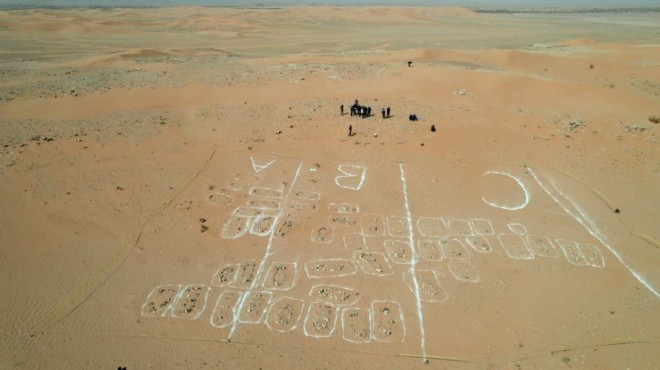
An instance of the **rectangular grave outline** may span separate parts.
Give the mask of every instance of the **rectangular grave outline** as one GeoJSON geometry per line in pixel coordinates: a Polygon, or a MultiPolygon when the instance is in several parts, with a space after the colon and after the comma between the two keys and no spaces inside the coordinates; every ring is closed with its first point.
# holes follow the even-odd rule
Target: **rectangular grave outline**
{"type": "Polygon", "coordinates": [[[313,279],[321,278],[336,277],[342,277],[349,276],[353,275],[357,273],[358,267],[354,261],[350,259],[336,258],[332,258],[330,259],[325,259],[310,261],[305,264],[305,270],[308,278],[313,279]],[[353,272],[344,274],[345,273],[335,275],[319,276],[314,276],[309,272],[308,265],[321,262],[325,262],[328,261],[338,261],[351,263],[349,264],[353,266],[353,272]]]}
{"type": "Polygon", "coordinates": [[[477,270],[472,263],[468,260],[452,260],[447,263],[447,268],[456,281],[460,283],[466,283],[475,284],[480,282],[480,276],[477,270]],[[458,278],[452,266],[458,265],[459,264],[465,264],[470,265],[477,279],[473,280],[472,279],[468,280],[458,278]]]}
{"type": "Polygon", "coordinates": [[[530,249],[524,237],[520,235],[514,234],[498,234],[497,239],[501,246],[504,250],[508,258],[518,260],[530,260],[535,259],[535,255],[530,249]],[[524,248],[528,253],[528,257],[518,257],[511,254],[509,249],[504,245],[506,244],[502,241],[502,237],[516,237],[522,240],[524,248]]]}
{"type": "Polygon", "coordinates": [[[578,242],[561,239],[559,238],[555,240],[560,247],[567,261],[571,264],[577,266],[587,266],[586,258],[583,255],[578,242]],[[568,249],[573,245],[577,251],[579,255],[575,257],[575,261],[571,260],[572,256],[570,255],[568,249]]]}
{"type": "Polygon", "coordinates": [[[594,267],[597,268],[604,268],[606,264],[605,259],[605,257],[601,250],[594,244],[590,243],[578,243],[579,248],[588,266],[594,267]],[[585,247],[591,247],[591,249],[596,250],[598,255],[600,258],[600,263],[596,264],[592,263],[589,258],[585,255],[584,250],[585,247]]]}
{"type": "Polygon", "coordinates": [[[246,290],[243,294],[246,298],[242,301],[244,302],[248,300],[248,296],[252,294],[262,294],[269,297],[266,302],[262,311],[257,321],[252,322],[252,321],[241,320],[242,312],[242,308],[238,311],[238,315],[236,318],[236,322],[243,324],[258,324],[263,323],[264,317],[270,306],[271,300],[272,302],[273,294],[269,291],[256,291],[246,290]]]}
{"type": "Polygon", "coordinates": [[[380,214],[374,213],[365,213],[361,215],[359,220],[360,226],[360,232],[366,237],[381,237],[386,235],[387,224],[384,216],[380,214]],[[373,233],[368,230],[365,230],[366,226],[364,220],[372,217],[372,215],[381,220],[380,226],[383,232],[377,233],[373,233]]]}
{"type": "Polygon", "coordinates": [[[337,213],[346,214],[357,214],[361,211],[358,204],[353,204],[346,202],[334,203],[336,202],[330,202],[332,203],[328,203],[328,211],[337,213]],[[336,209],[342,207],[347,208],[351,208],[353,207],[353,205],[356,210],[354,212],[350,211],[342,211],[338,209],[336,209]]]}
{"type": "Polygon", "coordinates": [[[491,221],[487,219],[481,218],[477,218],[469,221],[472,229],[477,236],[487,237],[488,236],[495,236],[495,231],[491,221]],[[483,223],[487,223],[489,228],[489,232],[484,232],[479,228],[475,225],[475,222],[483,223]]]}
{"type": "Polygon", "coordinates": [[[372,339],[371,340],[372,334],[372,314],[370,309],[361,308],[353,307],[344,307],[341,312],[342,338],[347,341],[352,343],[359,344],[366,344],[371,343],[372,339]],[[367,340],[363,341],[359,341],[346,337],[346,321],[345,316],[349,310],[361,311],[365,311],[367,312],[369,335],[367,340]]]}
{"type": "Polygon", "coordinates": [[[312,230],[310,240],[311,242],[323,244],[329,244],[333,242],[334,238],[334,227],[330,226],[322,226],[317,229],[319,230],[313,229],[312,230]],[[323,241],[318,239],[318,236],[317,238],[313,237],[318,233],[315,233],[321,230],[323,228],[330,231],[329,232],[330,237],[327,239],[323,241]]]}
{"type": "Polygon", "coordinates": [[[464,237],[465,241],[465,245],[466,244],[473,250],[479,253],[492,253],[493,251],[493,247],[492,247],[490,242],[486,236],[478,235],[471,235],[464,237]],[[488,246],[488,250],[485,250],[479,249],[472,245],[472,243],[468,240],[472,239],[476,239],[479,238],[483,239],[488,246]]]}
{"type": "Polygon", "coordinates": [[[366,252],[353,252],[353,257],[357,266],[362,270],[365,274],[375,276],[389,276],[393,275],[393,272],[392,267],[386,257],[382,253],[378,252],[368,251],[364,251],[366,252]],[[361,253],[365,253],[376,254],[380,255],[387,266],[389,273],[373,273],[367,272],[360,262],[359,254],[361,253]]]}
{"type": "Polygon", "coordinates": [[[188,284],[182,288],[174,303],[171,307],[170,313],[170,317],[178,319],[192,320],[196,320],[200,318],[205,311],[206,307],[208,303],[208,297],[211,287],[207,286],[204,284],[188,284]],[[185,291],[190,287],[195,287],[193,286],[197,286],[205,288],[205,292],[203,294],[204,300],[204,304],[197,314],[191,317],[186,317],[177,315],[174,311],[175,306],[182,297],[185,291]]]}
{"type": "Polygon", "coordinates": [[[307,314],[306,312],[305,317],[303,324],[303,331],[306,336],[316,338],[327,338],[332,337],[335,331],[337,326],[337,322],[339,314],[340,313],[338,307],[334,306],[334,305],[323,302],[318,301],[314,301],[308,304],[307,314]],[[332,307],[335,311],[334,317],[334,321],[332,324],[332,328],[327,335],[317,335],[311,334],[307,332],[307,323],[313,308],[316,304],[320,304],[332,307]]]}
{"type": "Polygon", "coordinates": [[[471,224],[469,220],[450,218],[447,223],[447,228],[449,231],[450,235],[457,237],[463,237],[471,235],[474,235],[474,231],[471,224]],[[453,226],[451,225],[455,223],[459,223],[465,225],[466,225],[469,230],[467,235],[463,231],[455,230],[458,226],[453,226]]]}
{"type": "Polygon", "coordinates": [[[361,294],[359,290],[353,288],[341,286],[333,284],[316,284],[311,287],[307,295],[313,300],[318,302],[327,303],[338,308],[344,307],[351,306],[357,303],[361,298],[361,294]],[[317,297],[311,294],[317,289],[321,287],[327,287],[344,289],[353,293],[357,298],[353,301],[349,303],[336,303],[327,301],[317,297]]]}
{"type": "MultiPolygon", "coordinates": [[[[426,269],[422,269],[416,270],[416,274],[423,273],[430,273],[434,278],[438,286],[444,295],[444,297],[437,300],[434,300],[420,297],[420,302],[435,303],[440,303],[445,302],[449,299],[449,295],[447,291],[441,283],[440,275],[438,271],[434,270],[426,269]]],[[[411,292],[414,292],[415,288],[412,279],[412,274],[409,270],[402,273],[402,278],[404,282],[411,292]]],[[[421,286],[420,289],[421,292],[421,286]]]]}
{"type": "Polygon", "coordinates": [[[298,262],[272,262],[266,273],[264,280],[261,284],[263,288],[268,290],[283,291],[288,291],[292,289],[295,285],[297,279],[298,273],[298,262]],[[283,288],[275,287],[267,287],[266,284],[270,275],[270,270],[276,265],[274,264],[293,265],[293,277],[291,280],[291,286],[283,288]]]}
{"type": "Polygon", "coordinates": [[[275,225],[276,217],[272,215],[259,215],[252,220],[249,233],[256,236],[264,237],[269,235],[274,231],[275,225]],[[273,223],[271,224],[269,229],[263,232],[256,231],[255,228],[259,221],[264,219],[266,218],[269,217],[273,219],[273,223]]]}
{"type": "Polygon", "coordinates": [[[384,343],[395,343],[395,341],[390,341],[379,339],[375,336],[376,330],[376,319],[375,321],[376,311],[374,305],[378,303],[393,304],[398,305],[399,316],[399,320],[400,320],[403,333],[402,334],[402,338],[400,342],[401,343],[405,342],[405,339],[407,335],[406,328],[402,307],[400,303],[395,301],[373,300],[370,307],[371,308],[372,322],[372,330],[371,332],[372,340],[384,343]]]}
{"type": "Polygon", "coordinates": [[[220,293],[217,298],[209,320],[209,323],[214,327],[220,329],[225,328],[231,326],[235,319],[235,307],[239,302],[241,297],[244,292],[239,290],[233,289],[226,289],[220,293]],[[233,293],[237,294],[236,302],[232,306],[230,311],[232,312],[232,318],[226,324],[222,325],[218,325],[214,324],[213,320],[216,315],[216,311],[221,300],[223,296],[233,293]]]}
{"type": "Polygon", "coordinates": [[[418,232],[423,236],[426,238],[439,238],[449,236],[450,234],[449,230],[446,223],[444,219],[439,217],[433,217],[421,216],[423,217],[418,217],[418,218],[415,224],[418,232]],[[422,219],[437,220],[441,223],[443,228],[445,231],[445,233],[441,235],[433,234],[434,235],[428,234],[420,228],[420,221],[422,221],[422,219]]]}
{"type": "Polygon", "coordinates": [[[279,332],[284,333],[295,330],[298,326],[302,317],[305,312],[305,302],[304,300],[291,297],[285,296],[274,300],[269,306],[266,311],[264,323],[271,331],[275,331],[279,332]],[[272,327],[268,319],[270,314],[271,309],[278,303],[286,299],[293,301],[300,302],[300,310],[294,323],[290,329],[286,330],[282,330],[272,327]]]}
{"type": "Polygon", "coordinates": [[[546,236],[538,235],[533,235],[529,234],[525,236],[525,238],[528,246],[534,255],[539,257],[546,258],[558,259],[560,256],[559,252],[554,244],[550,238],[546,236]],[[554,251],[554,255],[547,255],[544,253],[536,253],[536,249],[532,247],[533,243],[529,240],[534,238],[542,238],[546,240],[552,248],[552,251],[554,251]]]}
{"type": "Polygon", "coordinates": [[[227,263],[225,264],[220,266],[216,271],[212,278],[211,285],[213,287],[225,288],[231,286],[231,285],[236,277],[238,270],[240,267],[238,263],[227,263]],[[216,278],[220,272],[229,266],[233,266],[235,268],[234,273],[232,276],[231,280],[225,284],[216,284],[216,280],[220,280],[216,278]]]}
{"type": "Polygon", "coordinates": [[[410,265],[414,263],[419,262],[414,260],[415,255],[412,249],[413,248],[408,241],[402,240],[392,240],[388,239],[383,241],[384,247],[387,253],[389,258],[394,264],[403,265],[410,265]],[[402,243],[408,246],[409,254],[409,259],[403,262],[395,260],[392,256],[392,244],[402,243]]]}
{"type": "Polygon", "coordinates": [[[386,222],[387,232],[389,236],[396,238],[410,238],[410,227],[406,228],[405,234],[399,235],[394,235],[392,231],[392,226],[390,225],[391,219],[398,219],[403,220],[406,225],[408,222],[407,218],[405,217],[393,215],[394,216],[391,216],[387,217],[386,222]]]}
{"type": "Polygon", "coordinates": [[[141,307],[141,316],[158,317],[164,317],[169,316],[169,313],[177,300],[179,295],[182,290],[182,284],[160,284],[153,288],[148,295],[141,307]],[[164,287],[174,287],[174,286],[178,287],[176,293],[169,304],[168,304],[166,309],[159,315],[145,314],[144,311],[153,293],[160,289],[164,287]]]}

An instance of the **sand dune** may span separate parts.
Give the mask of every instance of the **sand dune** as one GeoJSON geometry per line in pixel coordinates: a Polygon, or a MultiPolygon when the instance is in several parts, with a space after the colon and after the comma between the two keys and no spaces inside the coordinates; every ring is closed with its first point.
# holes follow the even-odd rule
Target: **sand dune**
{"type": "Polygon", "coordinates": [[[654,14],[484,15],[463,8],[314,6],[276,9],[207,8],[22,10],[0,12],[0,244],[3,308],[0,318],[5,367],[15,368],[393,368],[657,368],[660,275],[659,162],[660,42],[652,22],[654,14]],[[364,119],[348,113],[355,99],[373,113],[364,119]]]}

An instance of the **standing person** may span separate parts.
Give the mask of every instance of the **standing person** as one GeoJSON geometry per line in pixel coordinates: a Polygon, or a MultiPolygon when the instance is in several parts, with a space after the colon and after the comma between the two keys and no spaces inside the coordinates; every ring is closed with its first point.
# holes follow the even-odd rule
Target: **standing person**
{"type": "Polygon", "coordinates": [[[344,106],[343,103],[340,107],[340,113],[342,117],[344,114],[344,106]]]}
{"type": "Polygon", "coordinates": [[[371,107],[368,107],[367,110],[367,117],[370,117],[371,115],[371,107]]]}
{"type": "Polygon", "coordinates": [[[352,125],[349,125],[349,131],[348,136],[351,137],[352,135],[352,125]]]}
{"type": "Polygon", "coordinates": [[[386,110],[387,118],[390,118],[390,107],[388,106],[386,110]]]}
{"type": "Polygon", "coordinates": [[[386,112],[385,108],[382,108],[381,112],[382,114],[382,118],[385,119],[386,112]]]}

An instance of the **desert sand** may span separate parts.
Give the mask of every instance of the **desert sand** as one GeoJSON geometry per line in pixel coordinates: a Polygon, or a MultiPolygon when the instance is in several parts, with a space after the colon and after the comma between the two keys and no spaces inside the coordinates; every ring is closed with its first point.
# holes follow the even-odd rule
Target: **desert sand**
{"type": "Polygon", "coordinates": [[[660,114],[660,40],[657,13],[541,14],[480,14],[464,8],[374,8],[296,7],[277,9],[188,8],[17,10],[0,12],[0,213],[2,368],[146,369],[246,368],[250,369],[401,368],[515,369],[544,368],[660,369],[660,125],[651,121],[660,114]],[[368,119],[347,114],[355,99],[374,110],[368,119]],[[384,107],[392,107],[389,119],[381,116],[384,107]]]}

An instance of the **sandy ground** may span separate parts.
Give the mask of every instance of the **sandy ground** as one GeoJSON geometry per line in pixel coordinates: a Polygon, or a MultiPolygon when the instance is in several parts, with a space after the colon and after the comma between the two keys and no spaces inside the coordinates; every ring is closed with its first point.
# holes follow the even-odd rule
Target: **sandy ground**
{"type": "Polygon", "coordinates": [[[660,115],[660,50],[657,14],[485,15],[458,8],[358,8],[298,7],[268,10],[195,8],[87,10],[32,10],[0,12],[0,196],[2,368],[309,368],[544,368],[660,368],[660,226],[660,126],[648,118],[660,115]],[[359,118],[347,114],[354,100],[373,108],[373,117],[359,118]],[[393,116],[383,119],[380,109],[390,106],[393,116]]]}

